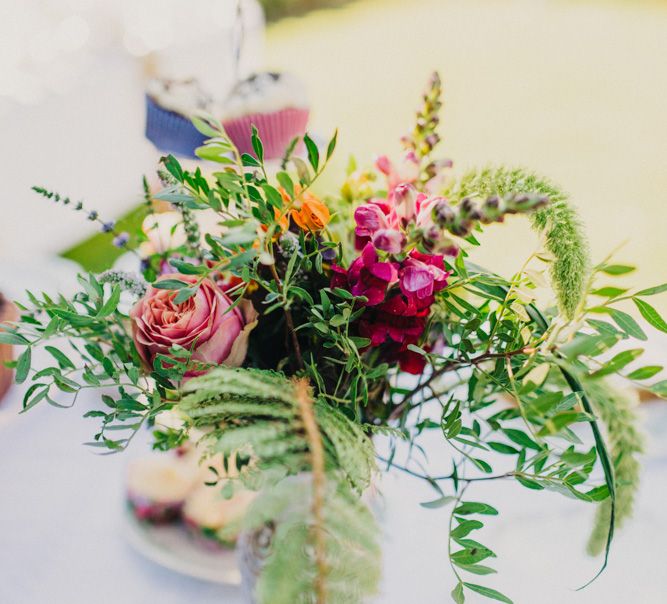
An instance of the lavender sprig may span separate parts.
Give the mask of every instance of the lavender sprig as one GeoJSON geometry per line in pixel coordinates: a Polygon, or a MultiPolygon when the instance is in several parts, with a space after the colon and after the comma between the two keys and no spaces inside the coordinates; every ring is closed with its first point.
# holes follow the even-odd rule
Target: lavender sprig
{"type": "Polygon", "coordinates": [[[137,252],[129,247],[130,235],[126,232],[120,232],[116,229],[116,225],[115,221],[106,221],[101,218],[97,210],[87,210],[81,200],[73,203],[70,197],[62,195],[39,186],[33,186],[32,190],[46,198],[56,203],[60,203],[65,206],[71,206],[72,211],[81,212],[87,212],[87,220],[99,223],[101,232],[112,234],[113,238],[112,242],[115,247],[136,253],[137,252]]]}

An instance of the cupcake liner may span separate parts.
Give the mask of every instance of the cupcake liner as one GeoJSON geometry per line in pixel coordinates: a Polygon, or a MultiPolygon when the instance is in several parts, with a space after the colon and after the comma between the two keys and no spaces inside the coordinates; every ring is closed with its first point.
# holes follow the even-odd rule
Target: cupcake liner
{"type": "Polygon", "coordinates": [[[155,502],[144,497],[128,494],[127,503],[129,507],[137,519],[143,522],[147,522],[153,524],[168,524],[177,521],[180,517],[182,506],[182,502],[155,502]]]}
{"type": "Polygon", "coordinates": [[[276,159],[282,157],[287,147],[293,138],[304,134],[309,116],[309,109],[288,108],[276,112],[251,114],[237,118],[232,119],[222,122],[226,132],[241,153],[254,154],[251,141],[252,125],[257,128],[264,147],[264,159],[276,159]]]}
{"type": "Polygon", "coordinates": [[[206,137],[197,130],[188,118],[180,114],[162,107],[148,95],[146,95],[146,127],[145,134],[147,139],[152,142],[159,151],[190,158],[196,158],[194,151],[198,147],[203,145],[206,137]]]}

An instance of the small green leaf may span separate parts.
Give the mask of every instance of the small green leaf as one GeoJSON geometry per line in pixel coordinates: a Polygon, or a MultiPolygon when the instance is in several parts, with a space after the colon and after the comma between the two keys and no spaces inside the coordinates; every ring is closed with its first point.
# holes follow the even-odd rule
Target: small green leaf
{"type": "Polygon", "coordinates": [[[204,160],[211,161],[223,164],[233,164],[234,162],[231,156],[231,147],[215,143],[211,143],[201,146],[195,149],[195,155],[204,160]]]}
{"type": "Polygon", "coordinates": [[[467,572],[478,575],[485,575],[494,574],[498,572],[494,569],[485,565],[477,564],[468,565],[462,564],[456,564],[460,569],[467,572]]]}
{"type": "Polygon", "coordinates": [[[627,289],[608,286],[609,287],[605,287],[591,291],[591,294],[602,297],[611,298],[617,297],[628,291],[627,289]]]}
{"type": "Polygon", "coordinates": [[[459,515],[470,515],[474,514],[491,515],[497,515],[498,511],[489,504],[477,502],[464,502],[454,510],[454,514],[459,515]]]}
{"type": "Polygon", "coordinates": [[[512,600],[496,590],[487,587],[465,582],[464,583],[465,587],[490,599],[502,602],[506,604],[513,604],[512,600]]]}
{"type": "Polygon", "coordinates": [[[260,163],[262,163],[264,158],[264,152],[263,145],[259,137],[257,128],[253,124],[252,129],[251,142],[256,156],[260,163]]]}
{"type": "Polygon", "coordinates": [[[183,182],[183,171],[178,160],[171,154],[167,156],[160,159],[169,173],[179,182],[183,182]]]}
{"type": "Polygon", "coordinates": [[[0,344],[19,345],[25,345],[30,344],[28,340],[19,334],[12,333],[8,332],[0,331],[0,344]]]}
{"type": "Polygon", "coordinates": [[[26,379],[28,375],[30,369],[31,363],[31,348],[29,345],[18,358],[16,367],[15,380],[17,384],[23,383],[26,379]]]}
{"type": "Polygon", "coordinates": [[[428,509],[435,509],[440,508],[445,506],[457,498],[450,496],[444,496],[432,501],[419,503],[421,506],[428,509]]]}
{"type": "Polygon", "coordinates": [[[281,171],[276,174],[276,178],[285,191],[287,192],[290,198],[294,198],[294,185],[292,180],[289,175],[285,172],[281,171]]]}
{"type": "Polygon", "coordinates": [[[335,149],[337,142],[338,130],[336,129],[332,137],[329,142],[327,149],[327,153],[326,156],[327,160],[331,157],[335,149]]]}
{"type": "Polygon", "coordinates": [[[639,357],[644,351],[643,349],[632,349],[623,351],[614,356],[611,360],[607,361],[603,366],[592,374],[592,377],[600,377],[618,372],[624,367],[639,357]]]}
{"type": "Polygon", "coordinates": [[[663,366],[646,366],[635,370],[626,376],[628,379],[635,380],[641,380],[648,379],[652,377],[663,370],[663,366]]]}
{"type": "Polygon", "coordinates": [[[647,337],[643,330],[631,315],[622,311],[615,309],[609,309],[609,313],[613,321],[628,335],[642,341],[646,341],[647,337]]]}
{"type": "Polygon", "coordinates": [[[486,442],[487,446],[491,449],[497,452],[502,454],[513,455],[520,453],[518,450],[506,444],[498,442],[486,442]]]}
{"type": "Polygon", "coordinates": [[[308,156],[309,162],[313,168],[314,171],[317,172],[319,165],[319,151],[317,146],[307,133],[305,134],[303,139],[307,149],[308,156]]]}
{"type": "Polygon", "coordinates": [[[202,134],[208,137],[213,138],[218,137],[220,133],[219,129],[217,129],[212,125],[211,121],[204,117],[191,116],[191,120],[196,129],[202,134]]]}
{"type": "Polygon", "coordinates": [[[198,289],[197,287],[190,287],[181,289],[178,293],[174,298],[174,304],[181,304],[183,303],[192,297],[197,293],[198,289]]]}
{"type": "Polygon", "coordinates": [[[507,428],[503,430],[503,431],[510,440],[523,447],[529,448],[540,452],[541,448],[539,445],[523,431],[516,429],[507,428]]]}
{"type": "Polygon", "coordinates": [[[273,206],[279,209],[282,208],[283,203],[283,199],[279,191],[272,186],[266,183],[262,183],[262,188],[266,196],[268,203],[273,206]]]}
{"type": "Polygon", "coordinates": [[[600,270],[605,273],[610,275],[617,276],[629,273],[635,271],[635,267],[630,266],[626,265],[603,265],[600,270]]]}
{"type": "Polygon", "coordinates": [[[52,346],[45,346],[45,350],[54,357],[58,364],[61,369],[74,369],[75,367],[74,363],[62,352],[58,349],[52,346]]]}
{"type": "Polygon", "coordinates": [[[661,285],[645,289],[640,291],[635,294],[637,296],[649,296],[658,294],[667,291],[667,283],[661,285]]]}
{"type": "Polygon", "coordinates": [[[632,298],[635,304],[646,321],[660,331],[667,333],[667,324],[654,307],[642,300],[637,298],[632,298]]]}
{"type": "Polygon", "coordinates": [[[152,285],[155,289],[178,290],[188,287],[191,284],[175,279],[165,279],[158,281],[154,282],[152,285]]]}
{"type": "Polygon", "coordinates": [[[241,157],[243,165],[245,166],[256,167],[261,167],[261,166],[260,162],[251,155],[244,153],[241,157]]]}
{"type": "Polygon", "coordinates": [[[169,259],[169,264],[178,270],[179,273],[187,275],[199,275],[204,274],[208,272],[208,268],[204,265],[196,265],[174,258],[169,259]]]}
{"type": "Polygon", "coordinates": [[[480,529],[484,526],[482,522],[478,520],[462,520],[458,526],[450,532],[450,537],[455,540],[460,539],[465,537],[474,530],[480,529]]]}
{"type": "Polygon", "coordinates": [[[120,300],[121,291],[119,286],[115,285],[112,290],[111,294],[109,298],[100,309],[97,314],[97,318],[103,318],[108,316],[112,314],[116,309],[120,300]]]}
{"type": "Polygon", "coordinates": [[[651,392],[652,392],[663,398],[667,398],[667,380],[663,380],[658,382],[650,387],[651,392]]]}
{"type": "Polygon", "coordinates": [[[516,480],[522,485],[527,488],[534,490],[543,490],[544,486],[538,482],[530,478],[525,477],[520,475],[515,475],[516,480]]]}
{"type": "Polygon", "coordinates": [[[453,601],[457,604],[465,604],[465,599],[463,585],[460,581],[452,591],[451,594],[453,601]]]}

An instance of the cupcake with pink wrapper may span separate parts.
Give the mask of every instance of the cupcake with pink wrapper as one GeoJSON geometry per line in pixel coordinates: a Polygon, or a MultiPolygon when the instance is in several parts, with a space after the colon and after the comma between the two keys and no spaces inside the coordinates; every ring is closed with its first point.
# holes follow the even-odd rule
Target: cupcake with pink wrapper
{"type": "Polygon", "coordinates": [[[214,550],[227,547],[233,547],[241,528],[241,521],[246,511],[256,494],[252,491],[238,490],[229,498],[225,498],[219,485],[215,486],[201,485],[189,494],[183,506],[182,513],[183,522],[195,540],[207,549],[214,550]]]}
{"type": "Polygon", "coordinates": [[[251,139],[253,126],[256,127],[263,142],[265,159],[276,159],[282,157],[292,140],[305,133],[309,116],[309,108],[305,86],[295,75],[287,73],[264,72],[253,75],[239,82],[234,88],[224,104],[222,121],[226,132],[241,153],[254,154],[251,139]]]}
{"type": "Polygon", "coordinates": [[[177,457],[166,455],[155,455],[135,460],[129,465],[127,475],[127,499],[129,507],[139,520],[156,524],[164,524],[174,522],[178,520],[185,501],[197,482],[198,474],[197,467],[177,457]]]}

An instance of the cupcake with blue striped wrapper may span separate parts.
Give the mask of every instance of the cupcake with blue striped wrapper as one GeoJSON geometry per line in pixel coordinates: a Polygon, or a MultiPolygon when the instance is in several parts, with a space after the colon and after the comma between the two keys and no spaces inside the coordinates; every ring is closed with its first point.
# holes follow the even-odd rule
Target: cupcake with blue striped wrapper
{"type": "Polygon", "coordinates": [[[191,116],[197,113],[209,113],[213,105],[211,97],[204,92],[195,80],[182,80],[184,81],[154,79],[149,83],[146,95],[146,137],[161,153],[168,153],[188,158],[196,158],[195,149],[203,144],[206,137],[195,128],[191,121],[191,116]]]}

